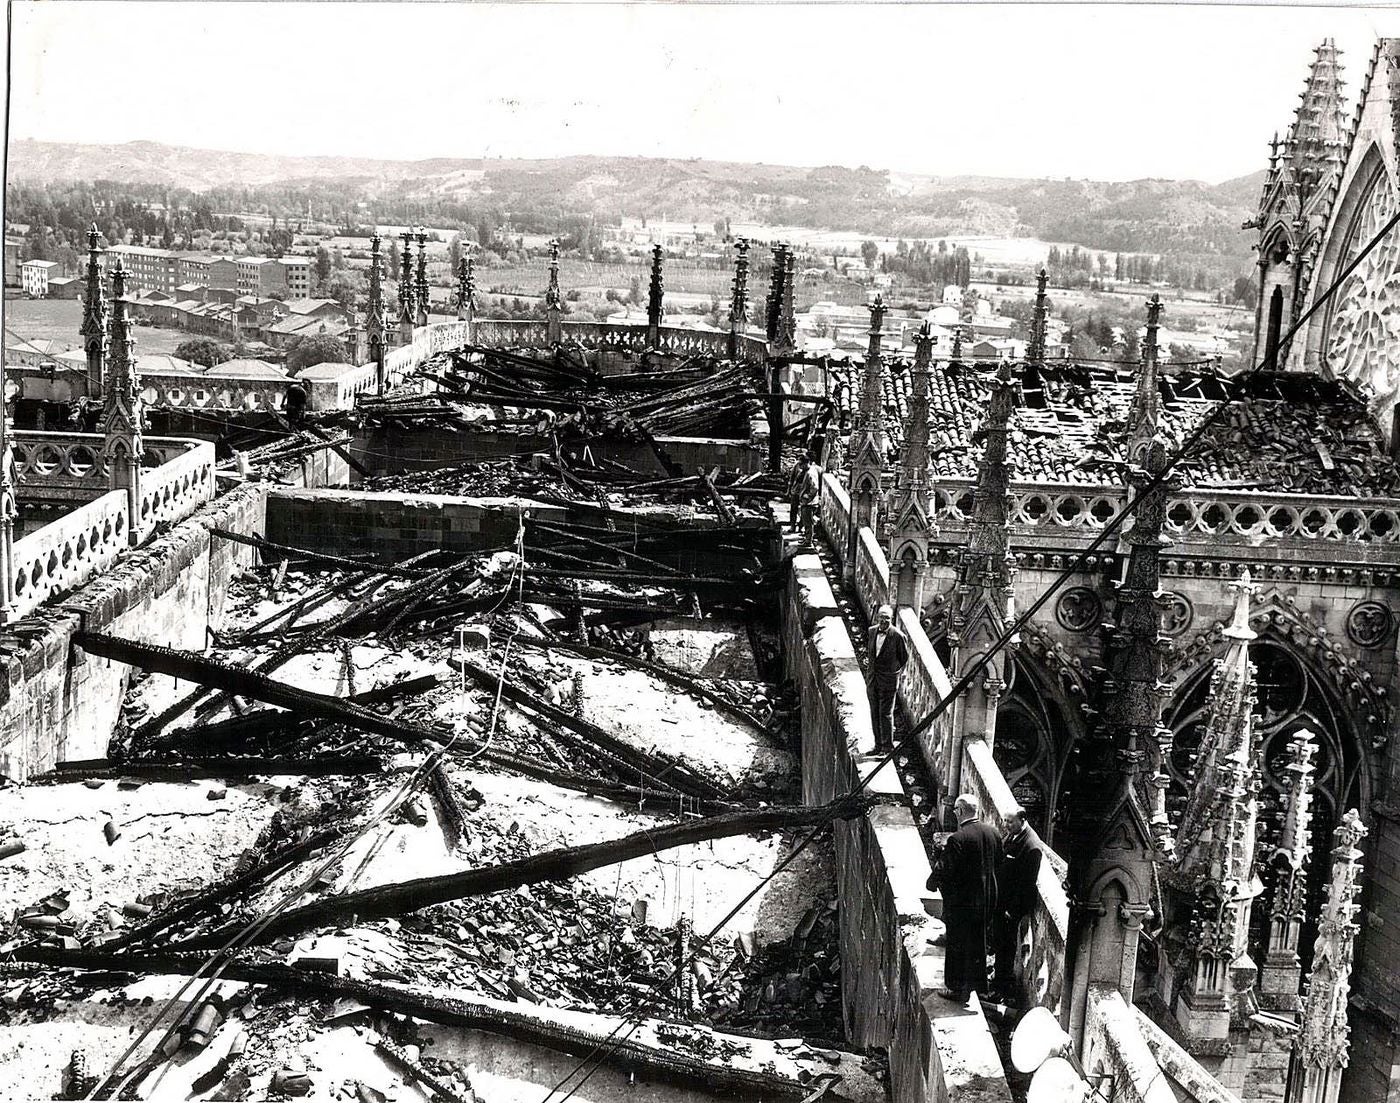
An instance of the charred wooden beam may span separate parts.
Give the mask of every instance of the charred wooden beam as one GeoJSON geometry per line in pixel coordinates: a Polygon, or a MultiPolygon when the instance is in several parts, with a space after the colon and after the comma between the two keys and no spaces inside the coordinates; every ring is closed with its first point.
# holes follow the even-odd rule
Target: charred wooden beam
{"type": "Polygon", "coordinates": [[[247,535],[211,526],[209,530],[214,536],[286,557],[295,557],[304,561],[336,569],[362,572],[371,571],[379,574],[417,579],[430,575],[432,571],[422,568],[368,563],[272,542],[255,535],[247,535]]]}
{"type": "Polygon", "coordinates": [[[118,950],[149,939],[172,926],[186,922],[241,894],[340,838],[345,832],[345,828],[335,827],[315,834],[270,855],[241,875],[207,888],[193,896],[174,905],[135,929],[123,933],[115,939],[104,944],[105,949],[118,950]]]}
{"type": "MultiPolygon", "coordinates": [[[[545,717],[557,725],[627,763],[647,776],[663,782],[680,791],[704,799],[722,799],[727,795],[720,787],[685,764],[667,755],[644,752],[590,723],[550,704],[539,695],[504,681],[500,687],[502,698],[517,706],[545,717]]],[[[495,690],[497,681],[494,675],[469,661],[459,660],[456,665],[480,685],[495,690]]]]}
{"type": "MultiPolygon", "coordinates": [[[[663,1050],[600,1031],[588,1031],[529,1014],[528,1010],[465,998],[418,991],[401,985],[359,980],[277,964],[255,964],[235,959],[222,967],[222,976],[228,980],[277,988],[327,1000],[345,998],[385,1011],[447,1026],[480,1031],[569,1054],[604,1061],[675,1085],[701,1089],[738,1100],[770,1099],[799,1101],[810,1092],[808,1086],[784,1077],[706,1061],[671,1047],[663,1050]]],[[[25,946],[14,951],[15,959],[69,970],[138,972],[145,975],[190,976],[211,962],[207,955],[173,954],[111,954],[88,950],[66,951],[44,946],[25,946]]]]}
{"type": "MultiPolygon", "coordinates": [[[[493,866],[378,886],[308,903],[272,918],[257,934],[258,943],[325,924],[398,916],[437,904],[503,891],[541,882],[567,880],[587,872],[673,848],[741,835],[813,826],[858,816],[888,797],[866,796],[842,799],[822,806],[770,807],[726,813],[670,825],[652,827],[618,839],[575,847],[565,847],[493,866]]],[[[232,932],[224,930],[171,945],[172,950],[192,951],[221,947],[232,932]]]]}
{"type": "Polygon", "coordinates": [[[73,638],[74,643],[93,654],[273,705],[301,714],[347,724],[353,728],[407,743],[444,740],[442,732],[387,718],[339,698],[302,689],[270,678],[256,671],[193,653],[89,631],[78,631],[73,638]]]}

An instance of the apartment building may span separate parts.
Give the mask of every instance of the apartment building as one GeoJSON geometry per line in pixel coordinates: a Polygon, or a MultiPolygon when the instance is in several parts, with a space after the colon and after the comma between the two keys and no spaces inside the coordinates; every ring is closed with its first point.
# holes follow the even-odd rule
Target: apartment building
{"type": "Polygon", "coordinates": [[[58,266],[56,262],[44,260],[29,260],[21,264],[21,275],[23,290],[29,298],[48,298],[50,279],[58,274],[58,266]]]}
{"type": "Polygon", "coordinates": [[[181,284],[189,281],[181,276],[178,254],[169,250],[127,245],[117,245],[109,248],[108,253],[114,257],[120,257],[127,274],[127,286],[132,293],[144,289],[172,292],[181,284]]]}
{"type": "Polygon", "coordinates": [[[119,245],[111,248],[108,253],[121,256],[133,290],[156,290],[172,293],[181,286],[195,284],[263,298],[280,289],[290,299],[309,298],[311,293],[311,259],[304,257],[269,258],[261,257],[233,257],[191,253],[181,254],[168,250],[136,246],[119,245]]]}

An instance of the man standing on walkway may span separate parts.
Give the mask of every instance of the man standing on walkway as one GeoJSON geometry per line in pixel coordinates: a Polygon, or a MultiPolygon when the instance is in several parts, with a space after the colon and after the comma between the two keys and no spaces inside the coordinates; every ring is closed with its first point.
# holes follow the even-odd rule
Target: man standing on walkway
{"type": "Polygon", "coordinates": [[[978,819],[978,802],[976,796],[965,794],[957,798],[954,807],[960,826],[948,839],[942,855],[941,872],[930,878],[929,889],[941,887],[943,898],[943,917],[946,929],[943,997],[965,1004],[972,990],[984,994],[989,991],[987,971],[988,929],[997,904],[996,868],[1001,849],[996,831],[978,819]]]}
{"type": "Polygon", "coordinates": [[[1014,969],[1020,922],[1034,911],[1037,895],[1037,883],[1045,847],[1038,835],[1027,823],[1025,809],[1017,807],[1006,819],[1006,835],[997,872],[997,909],[994,929],[995,955],[994,990],[1005,998],[1015,994],[1014,969]]]}
{"type": "Polygon", "coordinates": [[[870,628],[868,644],[868,669],[867,680],[877,753],[893,749],[894,714],[900,675],[909,658],[908,643],[903,633],[893,622],[892,606],[882,604],[877,611],[875,624],[870,628]]]}
{"type": "Polygon", "coordinates": [[[800,519],[801,531],[804,544],[810,546],[814,541],[814,526],[815,514],[820,497],[820,476],[821,470],[817,462],[810,455],[804,460],[797,493],[797,503],[800,519]]]}

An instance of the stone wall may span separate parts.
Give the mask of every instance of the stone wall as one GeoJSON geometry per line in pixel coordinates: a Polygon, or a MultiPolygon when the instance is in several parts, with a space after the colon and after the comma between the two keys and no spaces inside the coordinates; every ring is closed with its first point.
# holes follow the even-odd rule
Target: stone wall
{"type": "MultiPolygon", "coordinates": [[[[892,1099],[897,1103],[1009,1101],[1010,1096],[992,1036],[975,1000],[970,1010],[948,1003],[935,994],[942,981],[942,951],[930,941],[942,925],[930,917],[924,903],[930,868],[920,833],[908,808],[885,804],[858,819],[835,825],[844,1011],[850,1041],[889,1049],[892,1099]]],[[[864,680],[831,588],[817,556],[800,555],[793,557],[783,612],[785,671],[798,687],[802,704],[803,794],[807,803],[824,803],[854,789],[879,763],[871,754],[874,738],[864,680]]],[[[890,764],[867,782],[868,792],[901,795],[902,785],[890,764]]]]}
{"type": "Polygon", "coordinates": [[[164,645],[203,650],[207,627],[220,625],[230,581],[257,554],[255,549],[210,537],[209,526],[247,533],[261,533],[265,519],[265,488],[250,484],[222,496],[143,547],[126,553],[99,577],[61,601],[43,607],[31,616],[0,629],[0,772],[20,780],[52,768],[58,761],[104,757],[131,670],[122,664],[88,656],[71,644],[73,633],[82,628],[164,645]]]}
{"type": "Polygon", "coordinates": [[[564,509],[531,500],[500,497],[463,497],[432,495],[407,496],[356,491],[279,489],[270,491],[267,504],[267,537],[275,542],[339,554],[370,553],[378,562],[397,562],[433,548],[460,554],[514,543],[522,509],[537,517],[561,522],[568,515],[564,509]]]}

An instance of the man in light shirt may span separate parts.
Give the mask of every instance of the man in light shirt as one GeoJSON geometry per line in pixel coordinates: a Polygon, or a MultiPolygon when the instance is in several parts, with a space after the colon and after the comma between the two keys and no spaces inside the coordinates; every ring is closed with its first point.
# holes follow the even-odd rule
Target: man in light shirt
{"type": "Polygon", "coordinates": [[[893,748],[894,713],[900,675],[909,658],[908,644],[903,632],[893,623],[893,608],[883,604],[877,611],[875,623],[869,633],[868,651],[869,657],[867,680],[877,751],[887,751],[893,748]]]}

